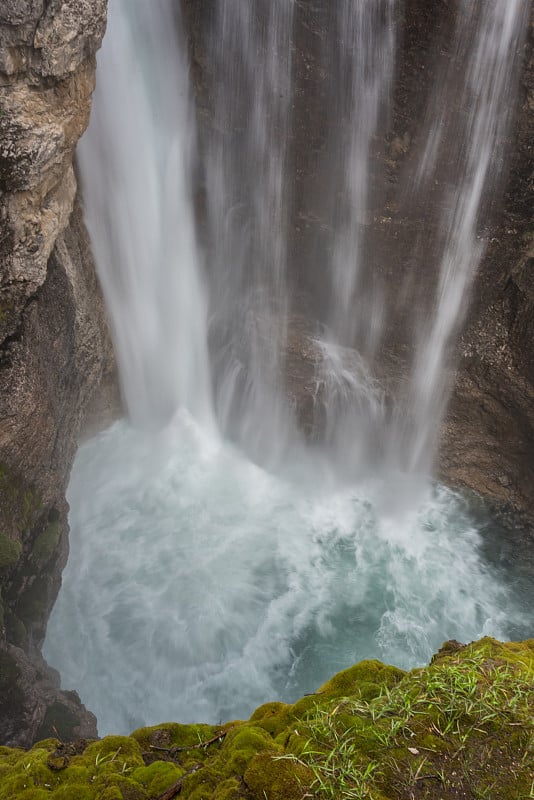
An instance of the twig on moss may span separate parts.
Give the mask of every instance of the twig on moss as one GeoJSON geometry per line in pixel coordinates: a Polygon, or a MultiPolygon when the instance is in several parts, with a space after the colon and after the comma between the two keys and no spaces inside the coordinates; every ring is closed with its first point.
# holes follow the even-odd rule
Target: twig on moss
{"type": "Polygon", "coordinates": [[[183,783],[185,778],[201,769],[203,765],[201,764],[197,764],[192,768],[185,773],[178,781],[166,790],[163,794],[159,796],[156,800],[171,800],[178,795],[181,791],[183,783]]]}
{"type": "Polygon", "coordinates": [[[175,746],[168,748],[150,745],[151,750],[154,750],[162,752],[166,752],[172,755],[181,752],[197,749],[202,749],[207,747],[210,745],[223,740],[229,731],[220,731],[217,735],[208,740],[192,745],[179,747],[175,746]]]}

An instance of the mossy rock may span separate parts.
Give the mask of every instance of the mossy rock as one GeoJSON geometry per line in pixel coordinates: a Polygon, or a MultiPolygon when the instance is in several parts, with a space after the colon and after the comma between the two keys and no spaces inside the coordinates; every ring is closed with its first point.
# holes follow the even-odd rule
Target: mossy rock
{"type": "Polygon", "coordinates": [[[269,753],[261,753],[253,758],[244,775],[244,780],[254,800],[301,800],[310,788],[314,778],[312,771],[297,761],[274,757],[269,753]]]}
{"type": "Polygon", "coordinates": [[[249,762],[258,752],[269,751],[280,754],[283,750],[273,740],[269,733],[258,726],[249,725],[245,724],[228,734],[222,747],[219,760],[225,765],[220,774],[227,778],[233,775],[243,775],[249,762]]]}
{"type": "Polygon", "coordinates": [[[58,520],[49,524],[39,533],[34,542],[31,553],[31,560],[39,564],[48,562],[55,553],[61,537],[63,527],[58,520]]]}
{"type": "Polygon", "coordinates": [[[28,642],[28,633],[26,627],[20,618],[6,605],[4,608],[4,620],[7,640],[14,644],[14,645],[26,650],[28,642]]]}
{"type": "Polygon", "coordinates": [[[276,736],[282,732],[286,727],[289,719],[292,706],[279,702],[272,702],[261,705],[250,718],[250,722],[256,723],[272,735],[276,736]]]}
{"type": "Polygon", "coordinates": [[[13,470],[4,464],[0,464],[0,508],[4,523],[11,534],[20,534],[34,527],[43,513],[44,508],[40,494],[13,470]]]}
{"type": "Polygon", "coordinates": [[[131,779],[142,786],[150,797],[156,797],[160,795],[181,778],[185,774],[185,770],[173,763],[169,762],[156,761],[148,766],[139,767],[132,772],[131,779]]]}
{"type": "Polygon", "coordinates": [[[95,792],[94,797],[99,798],[111,790],[118,791],[122,800],[149,800],[149,796],[143,787],[129,777],[119,774],[114,774],[110,773],[97,776],[94,780],[92,786],[95,792]]]}
{"type": "Polygon", "coordinates": [[[48,614],[50,601],[51,589],[54,580],[53,576],[44,571],[43,573],[36,576],[28,587],[18,598],[13,610],[16,615],[26,628],[30,629],[35,622],[41,623],[46,620],[48,614]]]}
{"type": "Polygon", "coordinates": [[[372,685],[372,695],[376,697],[376,688],[389,688],[400,682],[406,674],[402,669],[386,665],[376,660],[366,660],[338,673],[319,688],[317,694],[322,694],[332,698],[354,696],[362,696],[362,690],[367,693],[372,685]]]}
{"type": "Polygon", "coordinates": [[[4,533],[0,533],[0,570],[6,570],[16,565],[22,553],[22,546],[20,542],[13,539],[4,533]]]}
{"type": "Polygon", "coordinates": [[[94,790],[85,784],[86,785],[73,782],[59,787],[53,792],[54,800],[94,800],[95,795],[94,790]]]}
{"type": "Polygon", "coordinates": [[[93,764],[97,767],[111,766],[115,769],[118,768],[123,771],[128,768],[133,769],[139,767],[144,766],[143,752],[138,742],[132,737],[118,736],[108,736],[101,740],[91,743],[86,749],[83,754],[83,760],[93,764]]]}
{"type": "MultiPolygon", "coordinates": [[[[359,796],[374,800],[393,800],[413,796],[420,800],[458,800],[467,785],[474,796],[512,800],[529,797],[534,769],[534,641],[506,645],[487,638],[479,642],[441,652],[429,667],[405,673],[371,660],[336,675],[316,693],[291,705],[270,702],[257,709],[248,722],[234,721],[223,726],[166,724],[138,730],[130,737],[110,737],[82,746],[61,744],[55,737],[41,742],[28,752],[0,747],[0,800],[40,799],[43,793],[55,800],[154,800],[179,781],[182,800],[299,800],[306,795],[343,800],[359,796]],[[56,769],[50,768],[48,759],[66,755],[56,769]]],[[[6,661],[5,675],[17,665],[6,661]]]]}
{"type": "Polygon", "coordinates": [[[204,724],[197,724],[185,725],[177,723],[165,723],[165,724],[137,729],[132,735],[145,752],[153,748],[192,747],[209,740],[222,730],[221,726],[215,726],[204,724]]]}
{"type": "Polygon", "coordinates": [[[234,778],[226,779],[216,787],[215,792],[213,796],[213,800],[242,800],[243,796],[241,789],[241,785],[238,779],[234,778]]]}

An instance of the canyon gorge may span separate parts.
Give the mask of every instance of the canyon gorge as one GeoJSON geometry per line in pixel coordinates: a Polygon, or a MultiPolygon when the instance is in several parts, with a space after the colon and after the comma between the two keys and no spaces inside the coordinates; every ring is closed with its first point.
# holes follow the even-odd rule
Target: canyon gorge
{"type": "MultiPolygon", "coordinates": [[[[79,168],[74,151],[88,124],[95,81],[101,78],[95,61],[106,28],[106,0],[5,0],[0,11],[0,742],[28,746],[60,729],[81,737],[96,736],[96,721],[74,691],[61,691],[59,677],[40,654],[69,550],[67,487],[77,446],[123,413],[143,428],[148,418],[167,421],[181,405],[215,426],[257,465],[275,470],[291,447],[333,453],[328,469],[352,482],[379,457],[413,473],[435,473],[443,485],[463,492],[469,504],[496,527],[486,546],[529,587],[534,577],[534,291],[533,152],[534,104],[533,4],[516,3],[518,34],[509,46],[510,71],[502,85],[496,124],[470,244],[480,255],[475,271],[454,289],[462,295],[458,316],[441,327],[443,343],[428,322],[448,238],[436,209],[446,208],[450,190],[483,154],[469,150],[471,127],[461,95],[463,76],[478,67],[469,60],[485,28],[477,13],[462,32],[464,5],[447,0],[382,2],[373,27],[359,29],[350,14],[336,21],[331,1],[256,3],[247,30],[257,35],[248,54],[276,53],[275,66],[267,58],[254,88],[238,34],[246,15],[222,17],[216,0],[184,0],[170,11],[168,29],[183,15],[183,55],[191,86],[181,88],[182,112],[196,116],[195,141],[179,144],[189,161],[192,203],[189,223],[206,257],[207,300],[194,308],[190,297],[203,288],[197,274],[168,292],[174,337],[191,336],[180,363],[183,383],[155,376],[161,340],[147,337],[140,374],[128,372],[117,345],[122,397],[106,311],[91,251],[99,255],[99,242],[90,243],[83,216],[94,219],[90,198],[79,195],[79,171],[88,190],[95,156],[81,149],[79,168]],[[250,248],[238,270],[229,273],[250,220],[235,198],[246,197],[253,208],[258,186],[270,188],[268,216],[258,213],[250,248]],[[340,266],[355,252],[362,254],[363,270],[348,281],[340,266]],[[426,378],[437,362],[439,373],[430,395],[416,390],[418,369],[426,378]],[[181,388],[185,380],[213,395],[213,408],[181,388]],[[360,35],[358,63],[342,34],[360,35]],[[261,284],[269,259],[286,266],[261,284]],[[210,321],[206,340],[189,332],[204,319],[210,321]],[[340,460],[337,455],[349,435],[358,443],[340,460]],[[233,358],[245,365],[243,379],[234,378],[233,358]],[[366,75],[363,86],[346,78],[350,73],[366,75]],[[221,92],[221,86],[235,85],[235,98],[221,92]],[[440,100],[432,95],[436,84],[446,87],[440,100]],[[363,300],[356,315],[352,305],[355,293],[363,300]],[[441,135],[435,142],[431,134],[437,118],[441,135]],[[256,115],[248,128],[250,96],[256,115]],[[282,190],[287,173],[291,174],[291,191],[282,190]],[[221,39],[213,42],[214,19],[221,39]],[[366,111],[351,117],[352,105],[366,111]],[[358,226],[349,224],[356,207],[358,226]]],[[[141,139],[124,167],[133,182],[141,175],[139,161],[151,158],[141,139]]],[[[179,113],[168,100],[179,78],[166,75],[155,82],[170,116],[179,113]]],[[[498,62],[487,68],[492,90],[502,77],[498,62]]],[[[482,137],[494,123],[481,102],[482,137]]],[[[456,231],[471,211],[464,205],[453,221],[456,231]]],[[[159,212],[164,218],[172,187],[166,186],[159,212]]],[[[140,318],[147,311],[151,282],[142,295],[140,318]]],[[[127,295],[125,276],[118,279],[119,294],[127,295]]],[[[136,116],[127,125],[147,133],[136,116]]],[[[172,347],[164,353],[167,363],[177,357],[172,347]]]]}

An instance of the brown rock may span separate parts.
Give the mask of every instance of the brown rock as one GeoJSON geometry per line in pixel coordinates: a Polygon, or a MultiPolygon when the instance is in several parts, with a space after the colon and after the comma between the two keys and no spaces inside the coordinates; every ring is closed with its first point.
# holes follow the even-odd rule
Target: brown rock
{"type": "Polygon", "coordinates": [[[74,147],[87,124],[95,78],[95,55],[105,28],[106,0],[50,0],[3,0],[0,16],[0,533],[4,546],[0,566],[0,663],[13,676],[9,698],[5,698],[0,729],[0,741],[29,746],[36,735],[54,735],[51,726],[72,729],[76,735],[96,736],[95,718],[86,712],[75,693],[61,693],[57,674],[49,669],[39,654],[50,609],[56,597],[68,551],[65,490],[82,420],[103,376],[113,374],[113,360],[105,315],[79,203],[75,200],[77,187],[73,164],[74,147]]]}

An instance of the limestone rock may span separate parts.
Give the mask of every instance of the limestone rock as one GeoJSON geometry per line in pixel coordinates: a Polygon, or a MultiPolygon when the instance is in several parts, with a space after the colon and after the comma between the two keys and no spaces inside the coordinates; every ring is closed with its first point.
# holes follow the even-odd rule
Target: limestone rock
{"type": "Polygon", "coordinates": [[[68,550],[65,491],[84,413],[104,375],[113,372],[113,359],[105,315],[79,203],[73,160],[76,143],[87,126],[95,77],[95,55],[105,30],[106,0],[4,0],[0,12],[0,657],[0,664],[14,672],[13,701],[3,708],[0,740],[28,745],[55,708],[85,735],[96,735],[94,718],[83,709],[77,696],[61,694],[57,675],[50,671],[39,655],[49,613],[59,588],[68,550]]]}

